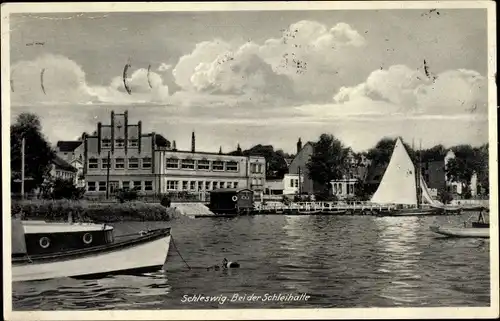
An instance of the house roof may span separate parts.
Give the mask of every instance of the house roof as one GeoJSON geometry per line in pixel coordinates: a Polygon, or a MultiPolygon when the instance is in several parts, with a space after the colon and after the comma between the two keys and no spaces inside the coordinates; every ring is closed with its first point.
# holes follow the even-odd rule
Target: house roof
{"type": "Polygon", "coordinates": [[[58,141],[57,144],[57,148],[62,152],[72,152],[78,147],[82,144],[82,141],[58,141]]]}
{"type": "Polygon", "coordinates": [[[61,169],[68,171],[77,172],[77,169],[71,165],[61,158],[57,156],[52,160],[52,161],[56,168],[61,169]]]}

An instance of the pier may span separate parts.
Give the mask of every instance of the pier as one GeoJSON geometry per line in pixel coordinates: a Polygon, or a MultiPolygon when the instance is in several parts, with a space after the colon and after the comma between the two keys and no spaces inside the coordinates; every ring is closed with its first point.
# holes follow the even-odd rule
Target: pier
{"type": "Polygon", "coordinates": [[[373,213],[390,211],[396,209],[395,205],[388,204],[388,205],[375,204],[368,202],[294,202],[287,204],[279,202],[273,202],[264,204],[260,203],[256,203],[254,207],[254,214],[282,214],[286,213],[303,214],[352,214],[364,214],[368,215],[373,213]]]}

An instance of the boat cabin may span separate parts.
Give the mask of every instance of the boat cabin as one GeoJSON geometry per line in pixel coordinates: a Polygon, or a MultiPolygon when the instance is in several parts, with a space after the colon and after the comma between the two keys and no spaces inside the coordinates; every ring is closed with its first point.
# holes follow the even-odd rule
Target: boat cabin
{"type": "Polygon", "coordinates": [[[215,213],[236,214],[244,213],[248,213],[253,210],[254,206],[254,192],[249,189],[231,189],[228,188],[224,189],[220,189],[214,190],[210,192],[210,210],[215,213]]]}
{"type": "Polygon", "coordinates": [[[104,225],[79,223],[72,224],[62,223],[52,223],[41,221],[24,221],[12,218],[12,257],[18,257],[28,255],[48,254],[66,251],[77,250],[113,243],[114,239],[113,231],[113,227],[104,225]]]}

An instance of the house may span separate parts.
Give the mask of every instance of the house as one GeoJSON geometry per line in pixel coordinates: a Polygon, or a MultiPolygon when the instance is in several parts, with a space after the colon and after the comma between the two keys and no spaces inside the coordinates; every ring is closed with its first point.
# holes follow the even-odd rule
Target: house
{"type": "Polygon", "coordinates": [[[307,165],[314,151],[312,142],[308,142],[303,146],[300,138],[299,138],[296,146],[297,150],[296,154],[290,165],[288,170],[289,174],[294,174],[302,177],[302,182],[299,193],[313,195],[314,193],[314,184],[313,180],[309,177],[309,173],[307,165]]]}
{"type": "Polygon", "coordinates": [[[50,172],[50,176],[55,179],[59,179],[75,181],[77,173],[77,169],[61,158],[57,156],[52,160],[52,162],[50,172]]]}

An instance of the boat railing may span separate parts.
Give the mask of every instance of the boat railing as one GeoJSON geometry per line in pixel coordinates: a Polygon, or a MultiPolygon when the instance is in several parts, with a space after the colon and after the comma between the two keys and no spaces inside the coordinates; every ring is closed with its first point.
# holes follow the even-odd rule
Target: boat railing
{"type": "Polygon", "coordinates": [[[282,202],[258,203],[254,204],[254,209],[259,212],[263,211],[270,212],[297,211],[303,211],[307,212],[318,211],[322,211],[327,212],[343,210],[354,211],[377,211],[392,210],[396,208],[396,204],[379,204],[363,201],[352,201],[348,202],[342,201],[332,201],[330,202],[292,202],[286,204],[282,202]]]}

